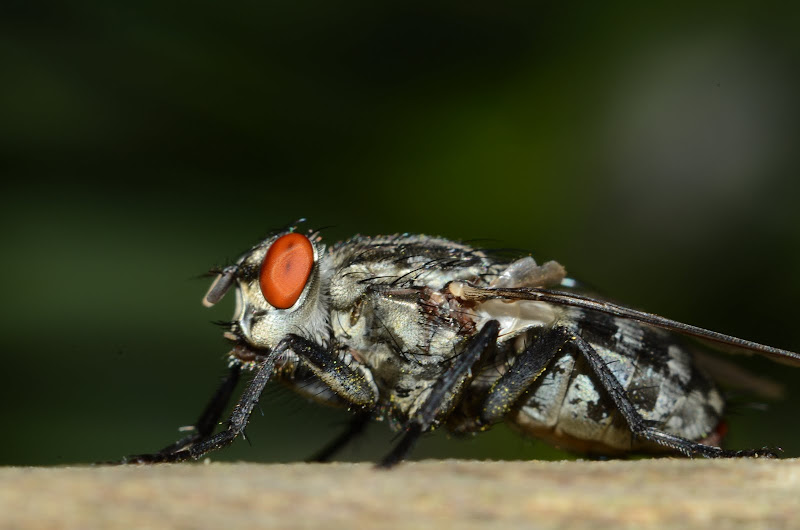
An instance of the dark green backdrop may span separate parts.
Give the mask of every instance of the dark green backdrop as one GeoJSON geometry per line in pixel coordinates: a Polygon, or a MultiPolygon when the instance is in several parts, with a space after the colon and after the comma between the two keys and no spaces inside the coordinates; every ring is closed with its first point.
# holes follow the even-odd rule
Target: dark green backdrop
{"type": "MultiPolygon", "coordinates": [[[[231,299],[208,311],[199,304],[208,282],[195,278],[209,267],[233,258],[270,230],[304,216],[333,240],[357,233],[423,232],[464,239],[493,238],[496,245],[530,249],[539,259],[558,259],[571,273],[621,301],[670,317],[800,351],[797,300],[800,295],[800,215],[796,207],[800,179],[799,12],[778,3],[674,2],[662,9],[627,3],[457,2],[433,8],[422,3],[265,2],[33,2],[9,0],[0,9],[0,164],[2,175],[2,359],[0,464],[87,463],[155,449],[177,437],[176,427],[192,422],[225,370],[226,344],[210,321],[230,318],[231,299]]],[[[250,439],[213,458],[282,461],[302,459],[336,433],[347,415],[317,407],[276,388],[268,392],[249,430],[250,439]]],[[[790,455],[800,455],[800,433],[796,427],[799,371],[752,360],[751,369],[774,376],[789,387],[788,399],[766,412],[753,411],[741,395],[732,420],[732,446],[784,445],[790,455]]],[[[440,432],[424,440],[415,457],[527,458],[558,454],[499,429],[469,441],[452,441],[440,432]]],[[[371,460],[387,450],[391,434],[380,424],[346,457],[371,460]]]]}

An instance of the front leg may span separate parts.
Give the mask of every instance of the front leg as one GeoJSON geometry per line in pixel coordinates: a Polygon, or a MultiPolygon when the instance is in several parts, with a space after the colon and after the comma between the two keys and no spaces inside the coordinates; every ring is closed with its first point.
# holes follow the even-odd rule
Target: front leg
{"type": "Polygon", "coordinates": [[[290,341],[292,350],[322,383],[347,402],[357,407],[364,408],[374,405],[377,400],[376,391],[363,373],[347,365],[331,351],[312,341],[297,335],[289,335],[285,341],[290,341]]]}
{"type": "Polygon", "coordinates": [[[135,455],[124,458],[122,463],[170,463],[199,458],[209,452],[229,445],[238,435],[242,433],[248,422],[251,414],[274,370],[275,356],[271,354],[258,364],[255,376],[234,408],[226,429],[215,435],[210,435],[201,440],[194,440],[192,444],[187,447],[179,441],[158,453],[152,454],[135,455]]]}
{"type": "Polygon", "coordinates": [[[410,452],[422,434],[431,428],[437,418],[443,413],[452,409],[461,393],[470,381],[474,370],[486,353],[495,347],[499,331],[499,323],[495,320],[491,320],[476,334],[435,384],[427,398],[408,422],[405,433],[398,444],[380,463],[380,467],[389,468],[403,460],[410,452]]]}
{"type": "MultiPolygon", "coordinates": [[[[362,374],[342,362],[322,346],[297,335],[287,335],[273,351],[269,352],[257,366],[255,375],[232,412],[226,429],[214,435],[209,432],[201,440],[192,435],[169,446],[159,453],[131,456],[123,459],[123,463],[147,463],[176,462],[199,458],[207,453],[227,446],[243,432],[257,403],[266,385],[272,377],[276,361],[287,351],[291,351],[303,361],[320,380],[345,400],[358,407],[367,407],[373,404],[377,398],[370,384],[362,374]]],[[[231,395],[224,384],[207,409],[221,414],[219,395],[231,395]]],[[[204,412],[198,425],[209,425],[209,419],[204,412]]]]}
{"type": "Polygon", "coordinates": [[[222,382],[212,398],[198,419],[189,429],[192,433],[162,449],[157,453],[163,455],[174,453],[191,446],[213,434],[221,416],[227,407],[233,392],[239,382],[241,371],[241,366],[237,364],[231,367],[229,373],[222,382]]]}

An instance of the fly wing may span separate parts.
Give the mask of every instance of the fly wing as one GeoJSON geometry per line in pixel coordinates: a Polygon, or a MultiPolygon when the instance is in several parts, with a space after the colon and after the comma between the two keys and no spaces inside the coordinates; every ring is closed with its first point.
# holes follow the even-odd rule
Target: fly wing
{"type": "Polygon", "coordinates": [[[692,352],[695,363],[708,374],[712,374],[715,381],[730,389],[743,391],[763,399],[778,400],[785,396],[785,386],[770,378],[757,375],[750,371],[729,360],[707,352],[693,349],[692,352]]]}
{"type": "Polygon", "coordinates": [[[480,288],[461,282],[452,282],[449,287],[452,294],[466,301],[481,302],[494,299],[507,300],[527,300],[544,302],[556,305],[575,307],[586,310],[607,314],[675,332],[698,339],[712,347],[729,353],[758,354],[777,362],[794,366],[800,366],[800,354],[728,335],[672,320],[657,315],[636,310],[610,302],[577,294],[541,288],[480,288]]]}

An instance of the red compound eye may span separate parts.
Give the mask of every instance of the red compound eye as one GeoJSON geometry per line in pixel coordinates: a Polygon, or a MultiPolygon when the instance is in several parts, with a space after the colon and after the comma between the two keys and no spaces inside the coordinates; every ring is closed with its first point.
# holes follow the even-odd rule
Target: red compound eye
{"type": "Polygon", "coordinates": [[[300,296],[310,275],[314,260],[313,248],[308,238],[298,233],[290,233],[278,238],[270,247],[263,261],[260,272],[260,286],[262,293],[269,304],[279,309],[286,309],[292,306],[300,296]]]}

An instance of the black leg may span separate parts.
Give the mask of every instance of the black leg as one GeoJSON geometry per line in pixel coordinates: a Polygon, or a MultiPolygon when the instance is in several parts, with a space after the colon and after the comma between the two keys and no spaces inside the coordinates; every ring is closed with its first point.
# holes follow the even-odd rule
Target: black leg
{"type": "Polygon", "coordinates": [[[157,454],[168,454],[173,453],[192,445],[209,436],[213,433],[223,413],[227,407],[232,394],[236,387],[240,379],[241,369],[239,365],[233,365],[231,369],[198,419],[191,428],[192,432],[191,434],[160,450],[157,454]]]}
{"type": "Polygon", "coordinates": [[[178,462],[193,459],[197,459],[209,452],[229,445],[244,429],[249,420],[251,414],[272,374],[275,362],[275,355],[270,355],[258,365],[257,372],[234,409],[230,418],[226,429],[215,435],[204,438],[185,449],[181,449],[171,452],[160,452],[155,454],[135,455],[125,458],[123,463],[149,463],[178,462]]]}
{"type": "Polygon", "coordinates": [[[176,462],[198,458],[211,451],[227,446],[243,431],[249,420],[251,414],[272,374],[276,360],[287,350],[293,351],[320,380],[349,403],[367,408],[377,400],[373,390],[362,373],[342,363],[322,346],[297,335],[289,335],[259,363],[256,374],[232,412],[227,429],[212,435],[215,426],[234,388],[239,374],[231,374],[207,407],[197,424],[196,432],[154,454],[134,455],[123,459],[122,463],[147,463],[176,462]]]}
{"type": "MultiPolygon", "coordinates": [[[[272,374],[275,359],[285,350],[289,349],[302,358],[305,362],[320,379],[333,390],[355,405],[371,405],[375,398],[372,390],[361,373],[340,362],[326,350],[317,344],[297,335],[288,335],[274,351],[261,363],[253,380],[234,409],[227,429],[188,448],[186,456],[178,457],[178,460],[184,460],[188,458],[197,459],[207,453],[227,446],[243,431],[249,420],[251,414],[272,374]]],[[[177,456],[181,452],[171,455],[177,456]]]]}
{"type": "Polygon", "coordinates": [[[481,360],[496,345],[499,329],[499,323],[495,320],[491,320],[476,334],[432,388],[430,394],[410,419],[405,432],[399,443],[395,447],[380,463],[378,467],[389,468],[403,460],[411,451],[421,435],[429,429],[440,414],[451,409],[471,379],[474,370],[481,360]]]}
{"type": "Polygon", "coordinates": [[[630,400],[625,390],[607,366],[602,358],[591,345],[571,331],[562,327],[557,327],[545,332],[520,355],[512,366],[492,387],[484,403],[479,422],[479,426],[487,426],[499,421],[509,412],[529,386],[534,383],[567,342],[572,343],[580,354],[586,359],[601,385],[609,394],[634,435],[673,449],[688,456],[699,455],[707,457],[738,457],[751,456],[772,457],[776,456],[774,452],[767,448],[753,450],[727,451],[717,447],[701,444],[667,433],[656,428],[643,418],[630,400]]]}
{"type": "Polygon", "coordinates": [[[288,335],[284,341],[293,352],[301,358],[305,366],[309,368],[316,377],[338,395],[352,405],[363,407],[371,407],[375,402],[377,398],[371,385],[363,374],[340,361],[336,355],[314,342],[296,335],[288,335]]]}
{"type": "Polygon", "coordinates": [[[603,359],[590,344],[576,334],[571,334],[569,340],[587,361],[602,386],[606,390],[627,423],[632,433],[636,436],[675,450],[687,456],[700,455],[709,458],[748,457],[777,457],[776,453],[768,448],[732,451],[724,450],[718,447],[706,445],[676,436],[656,428],[652,423],[643,418],[628,397],[626,391],[606,365],[603,359]]]}
{"type": "Polygon", "coordinates": [[[371,421],[372,415],[365,412],[356,414],[351,420],[346,430],[309,458],[307,462],[327,462],[337,453],[350,442],[362,434],[371,421]]]}
{"type": "Polygon", "coordinates": [[[382,459],[376,466],[380,468],[389,469],[406,458],[416,444],[423,433],[423,426],[419,423],[411,423],[407,428],[400,441],[387,456],[382,459]]]}
{"type": "Polygon", "coordinates": [[[565,328],[557,327],[545,331],[522,352],[503,376],[499,378],[491,388],[484,402],[478,425],[482,427],[488,426],[502,420],[524,393],[539,377],[567,341],[571,335],[565,328]]]}

